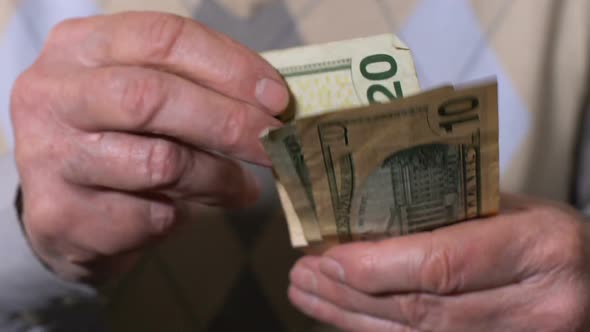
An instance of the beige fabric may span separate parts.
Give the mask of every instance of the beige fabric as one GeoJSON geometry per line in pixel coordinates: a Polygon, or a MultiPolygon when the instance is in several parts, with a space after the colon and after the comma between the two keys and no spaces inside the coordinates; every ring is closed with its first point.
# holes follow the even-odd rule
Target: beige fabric
{"type": "Polygon", "coordinates": [[[238,17],[245,18],[251,17],[261,6],[268,5],[278,1],[276,0],[244,0],[240,1],[230,0],[217,0],[222,5],[234,15],[238,17]]]}
{"type": "Polygon", "coordinates": [[[8,144],[6,144],[6,141],[2,135],[2,133],[0,133],[0,156],[8,152],[8,144]]]}
{"type": "Polygon", "coordinates": [[[106,13],[113,13],[134,10],[156,11],[172,13],[184,16],[190,16],[190,8],[199,4],[201,0],[168,0],[164,1],[158,0],[127,0],[123,1],[117,0],[97,0],[97,2],[106,13]]]}
{"type": "MultiPolygon", "coordinates": [[[[298,28],[306,43],[312,44],[372,35],[398,30],[412,11],[418,0],[392,1],[365,1],[361,3],[356,0],[324,0],[319,2],[314,11],[298,22],[298,28]]],[[[303,1],[287,1],[293,13],[297,14],[301,9],[296,8],[302,6],[303,1]]]]}
{"type": "MultiPolygon", "coordinates": [[[[532,130],[512,161],[509,170],[503,175],[502,190],[523,191],[554,199],[563,200],[567,199],[570,181],[574,141],[583,96],[588,87],[585,75],[588,69],[590,56],[590,26],[586,15],[590,12],[590,2],[582,0],[559,1],[541,0],[512,1],[506,17],[491,38],[491,42],[502,65],[509,74],[513,84],[525,102],[533,116],[532,130]]],[[[482,25],[489,25],[501,8],[503,1],[472,1],[482,25]]]]}
{"type": "MultiPolygon", "coordinates": [[[[12,16],[16,7],[18,3],[18,0],[5,0],[0,2],[0,42],[3,40],[5,27],[12,16]]],[[[6,134],[0,128],[0,156],[8,152],[8,146],[6,134]]],[[[2,79],[1,76],[0,74],[0,79],[2,79]]]]}
{"type": "Polygon", "coordinates": [[[0,131],[0,156],[8,152],[8,146],[6,142],[4,137],[5,137],[1,130],[0,131]]]}
{"type": "Polygon", "coordinates": [[[0,1],[0,41],[2,40],[3,34],[5,27],[9,20],[12,16],[15,9],[17,5],[19,0],[2,0],[4,1],[0,1]]]}

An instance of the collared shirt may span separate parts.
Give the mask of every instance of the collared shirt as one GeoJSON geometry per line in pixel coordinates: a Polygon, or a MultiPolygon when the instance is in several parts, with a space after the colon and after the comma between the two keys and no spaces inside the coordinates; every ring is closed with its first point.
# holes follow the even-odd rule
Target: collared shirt
{"type": "MultiPolygon", "coordinates": [[[[590,3],[585,0],[556,1],[542,0],[368,0],[364,1],[344,0],[131,0],[116,1],[104,0],[10,0],[0,4],[0,113],[0,144],[6,152],[13,145],[9,115],[9,91],[15,77],[35,59],[51,26],[66,17],[145,9],[171,12],[191,17],[227,34],[257,51],[345,39],[386,32],[396,33],[412,50],[421,86],[427,88],[446,83],[463,83],[491,76],[497,77],[499,84],[501,190],[526,192],[563,201],[568,200],[574,162],[574,150],[578,125],[590,79],[590,27],[586,16],[590,11],[590,3]]],[[[122,281],[108,299],[107,314],[117,330],[192,330],[229,331],[239,328],[243,330],[300,331],[313,325],[290,306],[286,297],[288,271],[299,254],[290,248],[285,224],[268,169],[252,168],[266,186],[265,194],[254,208],[243,211],[224,211],[211,209],[205,217],[192,223],[186,223],[183,230],[149,253],[139,266],[122,281]]],[[[16,174],[13,168],[0,176],[15,183],[16,174]]],[[[13,266],[1,266],[0,277],[8,280],[12,275],[7,271],[13,266]]],[[[4,280],[0,279],[0,309],[3,304],[3,294],[4,280]]],[[[0,208],[10,211],[10,202],[2,201],[0,208]]]]}

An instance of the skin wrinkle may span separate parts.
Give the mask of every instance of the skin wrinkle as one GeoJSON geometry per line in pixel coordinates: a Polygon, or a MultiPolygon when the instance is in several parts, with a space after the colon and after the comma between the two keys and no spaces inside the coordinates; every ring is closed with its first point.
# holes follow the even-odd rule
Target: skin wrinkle
{"type": "MultiPolygon", "coordinates": [[[[339,324],[336,322],[339,322],[334,315],[336,307],[326,309],[326,306],[333,306],[320,298],[319,298],[314,295],[302,290],[294,288],[290,288],[289,291],[290,296],[293,300],[293,292],[298,292],[306,298],[307,304],[303,309],[308,315],[315,316],[322,316],[324,321],[334,324],[339,324]]],[[[353,314],[367,321],[372,321],[380,324],[381,329],[372,329],[378,331],[396,331],[392,329],[396,329],[405,327],[395,322],[364,314],[355,312],[345,311],[348,315],[353,314]]],[[[336,315],[340,317],[344,315],[336,315]]]]}
{"type": "MultiPolygon", "coordinates": [[[[148,67],[169,70],[176,75],[184,77],[197,84],[204,86],[209,86],[226,97],[235,97],[245,91],[242,87],[252,85],[252,89],[248,95],[241,96],[240,100],[255,105],[259,105],[254,99],[255,84],[251,83],[264,77],[268,77],[277,81],[282,81],[278,73],[263,60],[229,38],[215,32],[196,22],[192,22],[192,25],[200,27],[200,32],[196,33],[201,37],[194,38],[187,33],[184,39],[191,36],[190,50],[173,52],[171,58],[160,61],[152,59],[148,56],[147,59],[134,59],[145,55],[138,55],[120,50],[124,50],[122,38],[130,36],[129,29],[123,30],[116,34],[119,38],[102,48],[107,50],[95,56],[106,60],[99,62],[102,66],[111,65],[112,59],[107,58],[122,58],[124,63],[137,60],[142,61],[148,67]],[[196,77],[193,72],[187,73],[185,68],[180,67],[178,63],[184,61],[182,54],[190,54],[191,65],[204,73],[196,77]],[[218,43],[229,50],[225,52],[220,52],[208,46],[205,42],[218,43]],[[225,65],[219,67],[218,63],[224,59],[225,65]],[[212,50],[208,52],[201,51],[208,48],[212,50]]],[[[100,35],[82,42],[86,45],[94,45],[92,41],[100,37],[100,35]]],[[[185,49],[190,46],[176,46],[180,49],[185,49]]],[[[148,47],[148,54],[150,46],[140,45],[140,47],[148,47]]],[[[195,32],[193,26],[191,33],[195,32]]],[[[181,45],[184,42],[176,42],[181,45]]]]}
{"type": "Polygon", "coordinates": [[[108,90],[113,96],[117,96],[114,103],[124,115],[124,120],[129,127],[138,132],[148,131],[156,135],[163,133],[158,128],[155,120],[170,97],[171,92],[166,87],[166,83],[162,77],[154,75],[148,75],[140,76],[135,79],[124,78],[112,77],[109,81],[115,86],[110,86],[108,90]]]}
{"type": "Polygon", "coordinates": [[[147,24],[148,28],[148,38],[146,54],[148,58],[157,63],[175,63],[174,58],[179,56],[182,57],[187,55],[186,48],[183,44],[185,40],[183,37],[187,34],[186,25],[186,20],[178,16],[171,16],[162,14],[155,17],[150,24],[147,24]]]}
{"type": "MultiPolygon", "coordinates": [[[[586,297],[590,272],[586,272],[587,252],[585,241],[579,241],[590,232],[582,218],[568,206],[529,199],[513,195],[502,198],[518,208],[510,210],[507,214],[489,218],[476,226],[475,222],[466,222],[428,234],[412,235],[414,240],[407,243],[413,245],[421,240],[422,265],[429,266],[437,254],[428,254],[428,249],[452,247],[447,257],[456,252],[466,257],[446,260],[450,277],[459,274],[462,269],[480,269],[471,277],[465,274],[464,288],[447,294],[443,286],[437,290],[443,294],[435,295],[427,280],[437,280],[439,267],[414,270],[417,275],[426,274],[420,290],[412,292],[375,292],[375,286],[366,286],[373,280],[381,278],[387,283],[388,272],[384,268],[390,264],[377,257],[393,257],[385,253],[396,248],[399,255],[410,258],[405,264],[409,267],[416,265],[415,256],[404,252],[401,246],[408,238],[394,238],[371,244],[348,244],[333,249],[327,254],[341,263],[350,277],[341,282],[330,275],[320,277],[317,291],[307,287],[304,280],[292,279],[292,285],[299,286],[322,299],[312,316],[333,323],[336,318],[327,319],[316,311],[329,310],[321,306],[333,306],[342,310],[340,317],[350,312],[398,321],[400,317],[407,317],[405,323],[421,330],[452,331],[503,331],[507,330],[528,331],[577,331],[589,323],[584,314],[590,300],[586,297]],[[497,254],[506,255],[485,261],[478,261],[476,265],[456,265],[470,255],[480,255],[477,251],[492,250],[501,247],[497,254]],[[500,281],[485,283],[475,288],[470,284],[483,282],[476,278],[492,278],[500,281]],[[485,247],[468,249],[469,243],[479,243],[485,247]],[[444,241],[460,237],[466,244],[444,241]],[[480,230],[471,237],[466,233],[469,228],[480,230]],[[477,239],[483,235],[498,240],[477,239]],[[349,287],[357,292],[348,291],[340,287],[349,287]],[[376,261],[379,267],[367,262],[376,261]],[[542,236],[544,242],[537,241],[542,236]],[[440,302],[430,302],[430,298],[440,302]],[[401,303],[397,308],[393,303],[401,303]]],[[[298,262],[321,272],[315,266],[320,258],[307,257],[298,262]]],[[[397,266],[396,271],[413,270],[403,266],[397,266]]],[[[345,329],[353,330],[352,325],[342,324],[345,329]]],[[[305,304],[294,303],[305,311],[305,304]]],[[[297,275],[297,264],[293,273],[297,275]]],[[[399,282],[392,279],[393,285],[399,282]]]]}
{"type": "Polygon", "coordinates": [[[16,137],[16,158],[21,176],[25,211],[23,221],[36,251],[45,263],[66,279],[80,281],[106,277],[128,263],[125,252],[143,249],[177,223],[176,208],[184,204],[243,206],[252,203],[258,191],[255,181],[230,155],[262,164],[262,150],[257,137],[262,128],[280,123],[262,107],[255,106],[254,82],[243,77],[256,76],[278,78],[278,74],[260,57],[232,41],[189,20],[160,15],[132,13],[72,20],[62,23],[52,32],[40,58],[19,79],[14,89],[12,108],[16,137]],[[184,58],[178,50],[194,44],[191,35],[209,39],[207,44],[199,40],[201,58],[216,64],[229,56],[234,65],[212,70],[184,58]],[[159,19],[162,25],[153,27],[153,38],[169,38],[168,42],[157,46],[151,55],[133,53],[133,45],[142,45],[148,51],[153,47],[136,28],[159,19]],[[154,225],[148,224],[151,203],[162,209],[154,225]],[[207,124],[217,122],[215,117],[228,119],[226,129],[207,124]],[[188,118],[201,126],[196,128],[188,124],[188,118]],[[92,61],[80,54],[93,53],[92,61]],[[188,79],[203,78],[198,85],[188,79]],[[243,91],[245,85],[251,85],[253,91],[243,91]],[[104,38],[117,31],[116,38],[104,38]],[[195,145],[201,146],[212,153],[199,150],[195,145]],[[241,77],[236,87],[234,77],[241,77]],[[29,144],[21,144],[24,136],[29,144]],[[181,122],[169,122],[179,118],[181,122]]]}
{"type": "Polygon", "coordinates": [[[420,269],[413,274],[415,275],[422,276],[421,288],[431,291],[436,294],[441,294],[452,293],[458,290],[461,285],[453,285],[454,280],[454,271],[460,271],[462,270],[452,269],[450,260],[452,259],[453,253],[449,251],[448,247],[444,245],[435,248],[435,234],[431,234],[428,238],[430,239],[426,248],[428,248],[422,252],[424,253],[420,260],[416,265],[420,269]]]}
{"type": "MultiPolygon", "coordinates": [[[[19,6],[20,0],[5,0],[7,1],[0,2],[0,30],[4,30],[4,25],[8,23],[9,19],[13,14],[18,7],[19,6]]],[[[0,34],[0,38],[4,37],[0,34]]]]}

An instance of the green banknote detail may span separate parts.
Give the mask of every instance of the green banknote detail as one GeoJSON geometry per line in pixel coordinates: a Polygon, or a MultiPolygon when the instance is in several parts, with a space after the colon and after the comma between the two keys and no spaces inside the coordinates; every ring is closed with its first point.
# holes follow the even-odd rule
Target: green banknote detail
{"type": "Polygon", "coordinates": [[[441,88],[386,104],[370,106],[301,119],[296,124],[311,182],[316,213],[322,236],[336,236],[339,242],[373,239],[434,229],[463,220],[496,213],[499,203],[498,180],[498,150],[497,89],[495,82],[462,90],[441,88]]]}
{"type": "MultiPolygon", "coordinates": [[[[290,124],[303,118],[369,104],[384,102],[419,92],[419,87],[410,51],[400,40],[390,34],[372,37],[285,50],[269,52],[262,55],[284,76],[292,95],[291,107],[282,120],[290,124]]],[[[285,190],[279,190],[281,201],[293,206],[295,213],[286,213],[293,246],[304,246],[311,242],[323,240],[314,231],[311,235],[306,230],[318,230],[318,221],[315,215],[315,203],[311,195],[313,182],[308,175],[307,165],[304,161],[298,137],[293,129],[281,128],[262,137],[262,141],[273,163],[273,167],[285,190]],[[294,197],[305,197],[304,201],[295,202],[294,197]],[[305,234],[304,238],[294,234],[305,234]]]]}

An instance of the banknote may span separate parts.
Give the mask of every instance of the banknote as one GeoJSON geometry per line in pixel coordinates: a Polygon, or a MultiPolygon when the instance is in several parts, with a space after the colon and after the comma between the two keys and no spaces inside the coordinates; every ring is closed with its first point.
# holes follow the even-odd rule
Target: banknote
{"type": "Polygon", "coordinates": [[[261,54],[281,73],[289,87],[292,95],[290,106],[282,119],[287,124],[285,127],[266,133],[261,139],[273,163],[273,169],[278,180],[277,187],[288,224],[292,245],[296,247],[323,240],[316,215],[309,178],[293,122],[306,117],[374,103],[381,103],[419,93],[419,85],[411,53],[407,46],[394,35],[386,34],[371,37],[269,52],[261,54]]]}
{"type": "Polygon", "coordinates": [[[284,127],[271,131],[262,138],[262,142],[273,165],[275,176],[278,180],[276,184],[280,199],[289,227],[292,241],[301,246],[305,246],[310,243],[322,241],[323,240],[315,212],[315,206],[307,168],[305,164],[298,136],[294,125],[285,125],[284,127]]]}
{"type": "Polygon", "coordinates": [[[323,238],[335,238],[339,243],[354,240],[368,240],[430,230],[466,219],[497,213],[499,203],[497,87],[495,81],[473,87],[456,90],[451,87],[444,87],[388,103],[363,107],[299,119],[295,124],[308,172],[308,180],[312,184],[312,193],[316,215],[323,238]]]}

